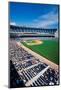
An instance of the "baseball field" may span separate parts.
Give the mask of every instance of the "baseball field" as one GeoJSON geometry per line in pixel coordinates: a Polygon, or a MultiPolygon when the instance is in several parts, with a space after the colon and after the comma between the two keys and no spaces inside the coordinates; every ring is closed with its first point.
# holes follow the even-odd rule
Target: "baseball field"
{"type": "Polygon", "coordinates": [[[29,48],[33,51],[39,54],[53,62],[57,64],[58,66],[59,62],[59,45],[57,40],[27,40],[23,42],[22,43],[22,44],[29,48]]]}

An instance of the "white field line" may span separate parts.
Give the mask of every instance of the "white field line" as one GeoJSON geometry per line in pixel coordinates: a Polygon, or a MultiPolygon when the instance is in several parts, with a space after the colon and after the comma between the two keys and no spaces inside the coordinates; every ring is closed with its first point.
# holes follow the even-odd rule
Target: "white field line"
{"type": "Polygon", "coordinates": [[[60,67],[58,65],[54,63],[42,56],[36,53],[25,46],[21,43],[19,42],[16,43],[23,48],[25,49],[23,50],[25,50],[29,53],[33,55],[34,57],[38,59],[42,62],[46,63],[48,65],[52,68],[58,71],[58,67],[60,67]]]}

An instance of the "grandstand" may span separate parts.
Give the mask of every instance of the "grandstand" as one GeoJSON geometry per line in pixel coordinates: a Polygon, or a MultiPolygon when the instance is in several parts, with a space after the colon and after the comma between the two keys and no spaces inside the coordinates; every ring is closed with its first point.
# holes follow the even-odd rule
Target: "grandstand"
{"type": "Polygon", "coordinates": [[[10,38],[9,43],[9,59],[11,64],[10,65],[10,72],[11,72],[10,76],[11,74],[10,79],[10,87],[31,87],[29,86],[33,87],[42,86],[55,85],[59,85],[59,73],[58,68],[56,69],[56,67],[55,68],[51,67],[55,65],[54,63],[59,65],[58,62],[58,56],[56,57],[55,58],[56,54],[58,51],[56,53],[54,53],[56,49],[55,49],[53,53],[51,55],[52,49],[52,45],[54,45],[53,50],[55,46],[58,49],[58,43],[57,42],[56,39],[55,33],[57,32],[57,29],[50,29],[38,28],[30,27],[20,26],[10,25],[9,36],[10,34],[9,40],[10,38]],[[41,50],[43,55],[44,56],[49,56],[49,60],[52,56],[53,60],[51,61],[55,61],[54,62],[50,67],[50,64],[43,61],[43,58],[40,59],[32,54],[32,51],[30,54],[29,50],[24,50],[26,49],[24,47],[28,48],[29,49],[29,48],[35,52],[36,54],[38,50],[39,54],[41,50]],[[46,49],[47,49],[44,54],[43,48],[46,49]],[[14,78],[13,72],[16,73],[14,78]],[[49,51],[48,54],[46,51],[48,50],[49,51]],[[35,44],[35,48],[33,48],[34,46],[35,44]],[[23,45],[25,46],[23,47],[22,47],[23,45]],[[40,47],[40,48],[37,47],[41,46],[40,47]],[[18,42],[17,40],[18,37],[18,42]],[[44,41],[45,40],[46,38],[46,41],[44,41]],[[50,45],[51,43],[51,47],[50,45]],[[45,54],[47,53],[47,55],[45,54]],[[54,54],[54,58],[53,56],[54,54]],[[43,37],[43,40],[42,39],[43,37]],[[36,40],[33,40],[34,39],[36,40]],[[51,41],[48,41],[49,40],[51,41]],[[40,46],[37,46],[38,45],[40,46]],[[56,42],[57,44],[56,43],[55,45],[56,42]]]}
{"type": "Polygon", "coordinates": [[[28,36],[33,37],[50,37],[54,38],[55,36],[55,31],[56,33],[57,29],[50,29],[38,28],[32,27],[18,26],[10,25],[10,29],[9,34],[10,32],[10,37],[30,37],[28,36]]]}
{"type": "Polygon", "coordinates": [[[33,87],[42,86],[55,85],[59,85],[59,72],[56,70],[51,68],[50,66],[43,62],[38,59],[31,54],[25,50],[20,46],[18,46],[17,42],[14,40],[10,40],[9,45],[9,59],[12,64],[12,66],[10,63],[10,70],[11,74],[10,79],[10,87],[29,87],[29,86],[33,87]],[[14,74],[15,72],[15,76],[14,74]]]}

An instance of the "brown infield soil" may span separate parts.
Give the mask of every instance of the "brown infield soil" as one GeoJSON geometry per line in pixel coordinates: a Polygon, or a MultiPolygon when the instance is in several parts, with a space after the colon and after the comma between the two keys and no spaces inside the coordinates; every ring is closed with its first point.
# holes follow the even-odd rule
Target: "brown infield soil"
{"type": "Polygon", "coordinates": [[[23,45],[22,43],[18,42],[17,41],[18,46],[20,46],[29,53],[33,55],[34,57],[38,59],[42,62],[47,64],[48,65],[52,68],[58,71],[59,65],[58,65],[54,63],[42,56],[36,53],[23,45]]]}
{"type": "Polygon", "coordinates": [[[42,44],[44,42],[40,40],[35,40],[36,44],[39,45],[37,44],[42,44]]]}
{"type": "Polygon", "coordinates": [[[34,45],[38,45],[43,43],[43,41],[39,40],[34,40],[33,39],[34,43],[33,42],[29,43],[27,41],[23,41],[27,43],[26,44],[31,46],[34,45]]]}

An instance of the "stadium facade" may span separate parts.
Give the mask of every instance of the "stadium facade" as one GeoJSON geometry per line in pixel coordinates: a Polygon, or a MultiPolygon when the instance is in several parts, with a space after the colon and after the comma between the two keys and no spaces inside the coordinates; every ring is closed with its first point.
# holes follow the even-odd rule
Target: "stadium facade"
{"type": "Polygon", "coordinates": [[[56,28],[54,29],[48,29],[40,28],[30,27],[20,26],[10,25],[10,29],[9,34],[10,32],[10,37],[30,37],[28,36],[35,37],[33,36],[38,37],[53,37],[54,39],[55,35],[55,34],[57,30],[56,28]]]}

